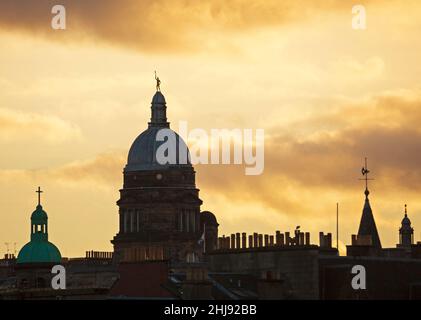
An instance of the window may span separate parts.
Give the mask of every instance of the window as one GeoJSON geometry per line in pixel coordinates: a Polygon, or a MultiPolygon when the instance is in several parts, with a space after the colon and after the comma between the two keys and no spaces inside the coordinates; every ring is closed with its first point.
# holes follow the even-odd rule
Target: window
{"type": "Polygon", "coordinates": [[[141,214],[140,210],[136,210],[136,229],[138,233],[140,230],[140,224],[141,214]]]}
{"type": "Polygon", "coordinates": [[[195,220],[195,215],[194,211],[190,210],[189,209],[190,218],[190,222],[191,228],[190,226],[191,232],[195,232],[196,231],[195,224],[196,223],[195,220]]]}
{"type": "Polygon", "coordinates": [[[123,227],[124,231],[123,231],[124,233],[128,232],[128,214],[127,210],[124,210],[123,213],[124,225],[124,229],[123,227]]]}

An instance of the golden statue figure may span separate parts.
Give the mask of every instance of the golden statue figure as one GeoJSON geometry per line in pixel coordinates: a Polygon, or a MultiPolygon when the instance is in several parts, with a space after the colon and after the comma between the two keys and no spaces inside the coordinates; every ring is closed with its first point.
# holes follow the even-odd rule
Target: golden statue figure
{"type": "Polygon", "coordinates": [[[160,86],[161,82],[159,78],[158,76],[157,78],[157,74],[155,70],[156,89],[158,91],[160,91],[160,86]]]}

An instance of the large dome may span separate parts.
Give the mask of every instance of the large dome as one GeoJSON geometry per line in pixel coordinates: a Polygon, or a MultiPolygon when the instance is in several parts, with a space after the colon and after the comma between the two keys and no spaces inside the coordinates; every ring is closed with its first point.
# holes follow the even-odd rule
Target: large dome
{"type": "Polygon", "coordinates": [[[61,256],[60,252],[56,246],[50,242],[46,241],[31,241],[24,246],[20,251],[18,255],[17,262],[18,264],[25,263],[61,263],[61,256]]]}
{"type": "Polygon", "coordinates": [[[124,171],[153,170],[157,170],[164,169],[170,166],[190,166],[190,162],[187,156],[187,162],[183,160],[183,156],[180,161],[179,147],[181,144],[183,150],[188,150],[184,140],[175,132],[167,128],[165,129],[157,127],[150,127],[138,136],[133,143],[129,151],[127,164],[124,171]],[[159,163],[156,157],[158,149],[163,143],[166,143],[170,150],[175,150],[176,161],[174,163],[164,164],[159,163]],[[165,138],[165,141],[157,141],[157,135],[160,130],[170,130],[166,133],[174,134],[175,142],[165,138]]]}
{"type": "Polygon", "coordinates": [[[161,92],[157,91],[152,99],[151,110],[151,122],[149,122],[149,127],[136,138],[129,151],[127,164],[124,170],[126,172],[130,171],[149,170],[159,170],[174,166],[191,166],[189,158],[189,151],[183,139],[175,132],[170,129],[167,121],[166,112],[166,103],[165,98],[161,92]],[[157,151],[168,151],[164,153],[165,159],[172,159],[168,164],[160,163],[157,159],[157,151]],[[158,135],[162,129],[161,135],[163,139],[158,140],[158,135]],[[172,151],[175,152],[172,157],[167,153],[172,151]],[[162,149],[158,150],[161,145],[162,149]]]}

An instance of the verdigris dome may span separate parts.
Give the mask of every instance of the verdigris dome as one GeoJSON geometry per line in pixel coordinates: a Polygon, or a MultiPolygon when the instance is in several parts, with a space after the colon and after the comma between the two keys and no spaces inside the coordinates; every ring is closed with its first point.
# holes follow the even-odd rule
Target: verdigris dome
{"type": "Polygon", "coordinates": [[[35,222],[41,222],[48,219],[47,213],[44,211],[41,205],[39,205],[35,208],[37,209],[32,213],[31,217],[31,221],[34,223],[35,222]]]}
{"type": "Polygon", "coordinates": [[[190,166],[189,153],[187,146],[181,137],[175,132],[170,129],[166,116],[166,103],[165,98],[161,92],[157,91],[153,97],[151,109],[151,121],[148,125],[148,129],[141,133],[134,141],[129,151],[127,164],[125,168],[125,172],[143,170],[159,170],[171,166],[190,166]],[[157,159],[157,155],[165,156],[162,158],[157,159]],[[169,161],[165,162],[166,158],[169,161]]]}
{"type": "Polygon", "coordinates": [[[35,211],[31,214],[31,231],[30,240],[19,252],[17,260],[17,264],[38,263],[61,263],[61,253],[55,245],[48,241],[48,215],[43,209],[40,203],[40,194],[42,191],[38,187],[38,204],[35,211]]]}
{"type": "Polygon", "coordinates": [[[21,249],[18,255],[17,262],[18,264],[25,263],[61,263],[61,256],[60,252],[56,246],[50,242],[46,241],[36,241],[36,240],[28,243],[21,249]]]}

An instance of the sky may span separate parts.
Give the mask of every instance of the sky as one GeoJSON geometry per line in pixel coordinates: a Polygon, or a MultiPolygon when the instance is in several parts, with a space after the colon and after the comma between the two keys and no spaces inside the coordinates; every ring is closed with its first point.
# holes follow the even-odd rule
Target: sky
{"type": "Polygon", "coordinates": [[[202,210],[212,211],[218,218],[220,235],[241,232],[271,233],[293,231],[297,225],[312,234],[311,241],[317,244],[319,231],[332,232],[335,239],[337,201],[340,208],[340,249],[343,254],[352,234],[357,233],[364,200],[361,170],[366,156],[373,179],[370,183],[370,199],[383,247],[395,247],[406,203],[417,241],[421,241],[421,74],[420,51],[421,5],[420,1],[370,0],[360,1],[334,0],[319,2],[307,0],[201,0],[123,0],[59,1],[66,9],[66,30],[51,29],[51,10],[56,0],[1,0],[0,5],[0,211],[0,253],[6,252],[6,241],[18,250],[29,240],[30,216],[36,205],[38,185],[43,188],[42,203],[49,216],[49,239],[59,247],[63,256],[83,256],[87,250],[112,251],[111,240],[118,230],[118,208],[116,204],[122,184],[122,173],[131,143],[146,128],[150,115],[150,103],[155,90],[154,70],[158,71],[172,129],[177,131],[179,121],[187,121],[189,128],[265,129],[265,165],[263,175],[246,176],[242,165],[196,165],[196,183],[203,201],[202,210]],[[352,29],[352,7],[359,4],[366,9],[366,30],[352,29]]]}

